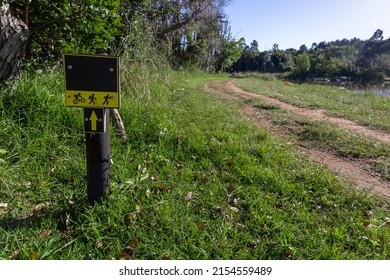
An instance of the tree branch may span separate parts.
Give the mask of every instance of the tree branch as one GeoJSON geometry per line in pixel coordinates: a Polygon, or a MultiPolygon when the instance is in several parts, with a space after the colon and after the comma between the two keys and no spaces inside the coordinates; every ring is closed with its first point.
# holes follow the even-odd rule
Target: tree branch
{"type": "Polygon", "coordinates": [[[156,36],[161,39],[166,39],[167,34],[171,33],[172,32],[184,27],[189,24],[192,20],[196,18],[207,9],[210,5],[209,1],[208,3],[207,1],[206,4],[203,8],[197,9],[186,19],[184,21],[180,21],[168,27],[164,30],[160,32],[157,33],[156,36]]]}

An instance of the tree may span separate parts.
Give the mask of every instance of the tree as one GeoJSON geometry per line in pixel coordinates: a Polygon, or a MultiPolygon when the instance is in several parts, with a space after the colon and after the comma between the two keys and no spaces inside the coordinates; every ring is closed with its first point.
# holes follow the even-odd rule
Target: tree
{"type": "Polygon", "coordinates": [[[208,71],[212,71],[216,69],[219,58],[221,56],[228,33],[228,22],[224,14],[223,9],[229,0],[148,0],[144,12],[145,26],[153,34],[152,36],[155,40],[154,45],[158,47],[161,53],[166,53],[169,60],[174,68],[186,67],[199,68],[208,71]]]}
{"type": "Polygon", "coordinates": [[[368,40],[371,41],[379,41],[383,40],[383,31],[379,29],[377,29],[374,33],[372,37],[368,40]]]}
{"type": "Polygon", "coordinates": [[[222,50],[217,66],[216,70],[219,72],[223,72],[230,67],[240,58],[243,52],[244,48],[245,42],[244,38],[241,38],[241,39],[237,41],[233,40],[225,40],[225,41],[223,45],[222,50]]]}
{"type": "Polygon", "coordinates": [[[120,29],[122,25],[122,21],[119,14],[120,0],[105,1],[97,0],[64,0],[60,1],[42,0],[3,0],[9,2],[10,8],[15,17],[24,22],[30,31],[26,47],[25,57],[29,60],[33,59],[39,62],[46,60],[56,60],[60,58],[63,52],[102,53],[110,52],[112,43],[116,36],[120,34],[120,29]]]}
{"type": "Polygon", "coordinates": [[[295,74],[298,75],[304,75],[310,70],[311,64],[309,56],[307,52],[303,52],[295,57],[295,74]]]}
{"type": "MultiPolygon", "coordinates": [[[[304,44],[300,46],[299,51],[301,53],[305,52],[309,52],[309,51],[306,45],[304,44]]],[[[312,47],[313,49],[313,46],[312,47]]]]}
{"type": "Polygon", "coordinates": [[[250,45],[249,51],[250,51],[252,56],[256,56],[260,54],[258,53],[260,53],[258,48],[259,46],[258,42],[256,41],[258,40],[253,40],[250,45]]]}
{"type": "Polygon", "coordinates": [[[18,72],[21,61],[23,56],[24,48],[27,42],[29,34],[29,31],[26,25],[20,20],[12,15],[10,9],[9,5],[3,3],[0,7],[0,80],[4,80],[9,78],[13,76],[18,72]]]}

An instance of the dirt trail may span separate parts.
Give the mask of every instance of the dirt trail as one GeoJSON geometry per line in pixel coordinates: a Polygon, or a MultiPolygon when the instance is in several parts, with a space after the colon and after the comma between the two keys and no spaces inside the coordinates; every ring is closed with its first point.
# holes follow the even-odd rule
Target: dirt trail
{"type": "Polygon", "coordinates": [[[305,108],[301,108],[284,102],[277,99],[253,93],[247,92],[235,86],[233,82],[230,81],[224,84],[220,83],[216,84],[219,87],[239,95],[242,96],[246,96],[254,98],[257,98],[269,103],[275,104],[279,106],[284,109],[303,116],[308,117],[312,119],[334,124],[342,128],[344,128],[354,132],[362,134],[366,136],[375,138],[383,142],[390,144],[390,134],[382,131],[372,129],[358,124],[352,121],[346,119],[335,117],[327,116],[324,110],[317,110],[305,108]]]}
{"type": "MultiPolygon", "coordinates": [[[[275,105],[299,115],[312,119],[336,125],[340,127],[366,136],[375,138],[386,143],[390,144],[390,135],[384,132],[371,129],[360,125],[352,121],[341,118],[326,116],[323,110],[315,110],[306,108],[302,108],[283,102],[274,98],[248,92],[241,89],[234,85],[232,81],[225,82],[219,81],[206,85],[206,91],[216,93],[232,99],[247,98],[256,98],[275,105]]],[[[362,189],[367,189],[375,193],[380,194],[385,197],[390,198],[390,182],[382,179],[377,175],[366,170],[367,161],[361,160],[351,160],[337,156],[329,152],[323,151],[316,149],[311,149],[297,143],[297,147],[303,152],[308,155],[311,160],[320,164],[326,165],[329,169],[335,172],[343,178],[352,180],[356,187],[362,189]]],[[[265,128],[279,137],[285,137],[287,133],[283,127],[274,124],[262,114],[260,110],[250,105],[245,105],[242,112],[254,119],[258,125],[265,128]]]]}

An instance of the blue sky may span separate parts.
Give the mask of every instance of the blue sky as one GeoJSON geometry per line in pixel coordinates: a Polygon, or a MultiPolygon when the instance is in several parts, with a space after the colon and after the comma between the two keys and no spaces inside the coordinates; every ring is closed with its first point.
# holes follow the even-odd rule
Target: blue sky
{"type": "Polygon", "coordinates": [[[258,41],[260,51],[271,49],[274,43],[279,44],[279,49],[298,48],[304,43],[309,49],[313,42],[332,41],[345,38],[350,39],[356,37],[362,39],[369,39],[377,29],[382,29],[385,40],[390,37],[390,0],[231,0],[231,4],[227,6],[225,10],[230,22],[232,34],[237,39],[244,37],[248,46],[254,40],[258,41]]]}

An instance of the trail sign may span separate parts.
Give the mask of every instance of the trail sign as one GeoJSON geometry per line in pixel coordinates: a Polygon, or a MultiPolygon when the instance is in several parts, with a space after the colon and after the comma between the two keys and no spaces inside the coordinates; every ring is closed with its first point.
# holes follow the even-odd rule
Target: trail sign
{"type": "Polygon", "coordinates": [[[84,124],[85,132],[88,133],[105,133],[106,131],[106,109],[102,108],[84,108],[84,124]]]}
{"type": "Polygon", "coordinates": [[[119,57],[113,56],[101,56],[79,55],[64,55],[65,90],[65,102],[66,106],[75,107],[108,108],[120,108],[120,92],[119,69],[119,57]]]}
{"type": "Polygon", "coordinates": [[[109,108],[120,108],[119,57],[109,56],[69,55],[64,54],[63,61],[65,77],[65,105],[72,107],[84,107],[84,119],[86,143],[87,187],[88,201],[93,202],[100,201],[104,196],[109,188],[110,180],[110,138],[109,129],[106,128],[109,122],[109,108]]]}

